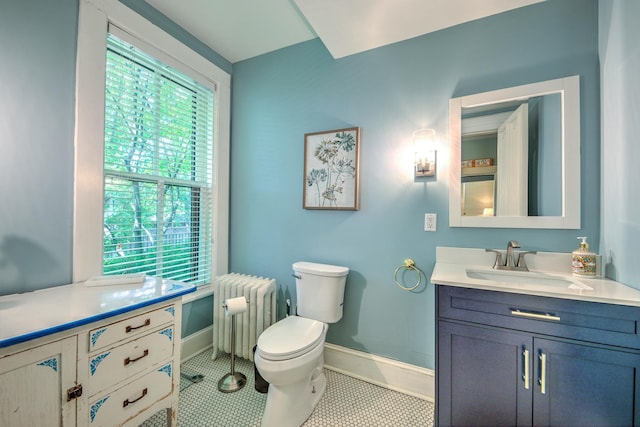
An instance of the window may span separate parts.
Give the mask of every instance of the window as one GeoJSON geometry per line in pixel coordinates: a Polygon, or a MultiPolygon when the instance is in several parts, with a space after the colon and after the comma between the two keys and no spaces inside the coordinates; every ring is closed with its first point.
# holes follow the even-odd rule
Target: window
{"type": "Polygon", "coordinates": [[[104,217],[103,262],[104,274],[145,273],[155,276],[200,284],[209,282],[211,250],[212,136],[213,92],[187,76],[169,67],[112,34],[108,34],[106,58],[104,168],[104,217]]]}
{"type": "Polygon", "coordinates": [[[228,272],[228,236],[230,81],[229,74],[135,13],[117,0],[80,0],[76,81],[76,110],[73,260],[73,282],[79,282],[95,275],[139,272],[197,284],[208,284],[211,278],[228,272]]]}

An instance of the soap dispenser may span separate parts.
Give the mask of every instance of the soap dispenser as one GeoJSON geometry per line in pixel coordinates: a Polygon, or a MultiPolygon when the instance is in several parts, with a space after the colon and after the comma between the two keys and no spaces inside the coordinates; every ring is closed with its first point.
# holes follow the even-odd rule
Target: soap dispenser
{"type": "Polygon", "coordinates": [[[587,242],[587,236],[583,237],[577,237],[577,239],[582,239],[582,241],[579,248],[572,252],[572,267],[573,275],[576,276],[586,278],[591,278],[596,277],[597,264],[596,259],[597,255],[589,250],[589,246],[587,242]]]}

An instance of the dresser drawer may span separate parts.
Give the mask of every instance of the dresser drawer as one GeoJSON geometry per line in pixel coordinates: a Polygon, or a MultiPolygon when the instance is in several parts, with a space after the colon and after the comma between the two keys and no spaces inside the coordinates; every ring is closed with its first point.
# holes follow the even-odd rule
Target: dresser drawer
{"type": "Polygon", "coordinates": [[[636,307],[545,297],[445,286],[437,286],[438,298],[438,317],[482,324],[541,334],[625,347],[636,349],[640,349],[640,337],[639,333],[640,309],[636,307]]]}
{"type": "Polygon", "coordinates": [[[89,337],[88,350],[90,352],[109,346],[119,341],[140,336],[161,325],[174,322],[175,307],[171,305],[159,309],[104,326],[91,330],[88,336],[89,337]]]}
{"type": "Polygon", "coordinates": [[[119,382],[142,372],[172,356],[173,352],[173,326],[169,326],[132,341],[126,343],[103,352],[92,355],[88,360],[88,376],[89,380],[86,386],[86,393],[90,396],[119,382]]]}
{"type": "Polygon", "coordinates": [[[167,363],[139,379],[132,382],[113,392],[90,399],[87,423],[90,426],[106,426],[110,427],[119,425],[132,418],[172,392],[172,363],[167,363]]]}

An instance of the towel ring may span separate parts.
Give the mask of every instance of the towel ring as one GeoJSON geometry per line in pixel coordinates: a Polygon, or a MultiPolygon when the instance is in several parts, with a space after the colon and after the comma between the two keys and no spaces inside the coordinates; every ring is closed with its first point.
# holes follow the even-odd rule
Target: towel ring
{"type": "Polygon", "coordinates": [[[402,289],[407,291],[411,291],[415,289],[420,286],[422,279],[422,273],[420,269],[415,266],[415,262],[411,259],[406,259],[402,265],[398,267],[395,271],[394,278],[396,285],[402,289]],[[412,270],[416,272],[418,276],[418,281],[414,286],[410,287],[405,286],[398,280],[397,275],[402,270],[412,270]]]}

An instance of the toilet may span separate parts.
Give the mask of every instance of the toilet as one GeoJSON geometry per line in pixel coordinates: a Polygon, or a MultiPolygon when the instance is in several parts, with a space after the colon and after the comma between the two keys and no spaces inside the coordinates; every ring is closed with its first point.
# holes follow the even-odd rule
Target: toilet
{"type": "Polygon", "coordinates": [[[297,306],[297,316],[289,316],[277,322],[268,328],[259,336],[254,360],[256,368],[269,385],[266,405],[262,421],[262,427],[299,427],[310,416],[326,389],[326,378],[323,371],[324,362],[323,353],[325,339],[329,323],[335,323],[342,318],[345,283],[349,268],[308,262],[297,262],[292,265],[296,282],[297,306]]]}

